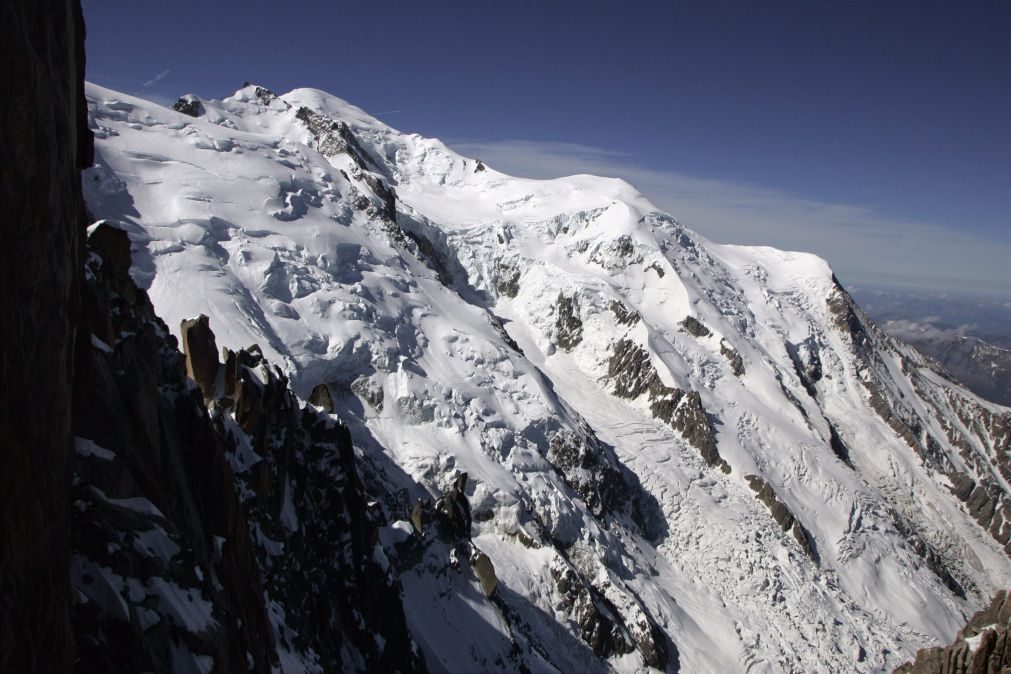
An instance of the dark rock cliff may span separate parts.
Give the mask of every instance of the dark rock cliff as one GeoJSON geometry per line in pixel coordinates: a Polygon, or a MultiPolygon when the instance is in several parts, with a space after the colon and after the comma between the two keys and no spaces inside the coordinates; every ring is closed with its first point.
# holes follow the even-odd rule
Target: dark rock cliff
{"type": "Polygon", "coordinates": [[[78,598],[73,611],[78,644],[77,671],[191,671],[212,663],[217,671],[269,672],[285,660],[304,661],[324,670],[417,671],[425,668],[407,632],[398,584],[377,545],[377,522],[363,489],[347,427],[310,406],[302,407],[279,370],[269,365],[255,347],[233,353],[225,348],[223,365],[209,349],[215,342],[206,318],[183,322],[184,339],[193,352],[183,356],[145,294],[130,280],[128,235],[107,222],[90,228],[84,317],[93,335],[81,399],[74,412],[75,450],[72,579],[78,598]],[[194,372],[198,385],[185,375],[194,372]]]}
{"type": "Polygon", "coordinates": [[[73,649],[69,614],[70,422],[77,308],[81,269],[80,244],[86,219],[80,184],[80,169],[91,164],[92,149],[83,94],[84,30],[80,4],[67,0],[5,0],[0,6],[0,87],[4,93],[0,111],[0,159],[4,167],[0,190],[4,213],[0,244],[0,440],[3,461],[0,482],[0,672],[62,672],[70,669],[73,649]]]}
{"type": "Polygon", "coordinates": [[[209,328],[192,340],[206,347],[189,365],[200,386],[187,379],[185,359],[146,296],[130,279],[130,243],[125,233],[105,222],[84,233],[88,221],[79,174],[93,159],[84,95],[84,22],[78,2],[12,0],[0,6],[0,49],[5,103],[0,108],[0,147],[6,168],[0,188],[7,215],[0,231],[0,314],[4,337],[0,342],[0,447],[5,458],[0,483],[0,672],[224,671],[269,672],[292,658],[322,670],[420,671],[425,665],[407,632],[398,583],[376,542],[377,521],[362,485],[347,428],[330,417],[300,405],[282,375],[253,350],[231,353],[219,367],[209,328]]]}

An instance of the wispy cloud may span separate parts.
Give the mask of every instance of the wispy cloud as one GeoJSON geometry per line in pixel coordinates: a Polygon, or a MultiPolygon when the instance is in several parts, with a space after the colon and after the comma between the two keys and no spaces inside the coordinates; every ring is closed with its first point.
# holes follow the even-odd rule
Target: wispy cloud
{"type": "Polygon", "coordinates": [[[622,178],[630,182],[660,208],[708,238],[723,243],[762,245],[813,252],[827,259],[845,283],[853,282],[969,291],[1006,292],[1011,286],[1011,244],[990,240],[940,224],[889,217],[859,205],[825,202],[773,188],[706,178],[636,165],[629,155],[578,144],[513,140],[490,142],[459,141],[450,144],[464,155],[481,158],[485,163],[505,173],[534,178],[551,178],[579,172],[622,178]]]}
{"type": "Polygon", "coordinates": [[[170,74],[171,70],[167,69],[156,75],[152,78],[144,82],[142,85],[143,88],[148,88],[153,86],[161,80],[170,74]]]}

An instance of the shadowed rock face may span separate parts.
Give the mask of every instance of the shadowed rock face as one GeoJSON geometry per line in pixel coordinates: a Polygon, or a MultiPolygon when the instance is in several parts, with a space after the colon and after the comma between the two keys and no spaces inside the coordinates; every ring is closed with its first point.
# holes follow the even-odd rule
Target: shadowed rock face
{"type": "Polygon", "coordinates": [[[5,101],[0,106],[0,145],[5,169],[0,184],[4,215],[0,233],[0,408],[0,449],[3,457],[0,490],[0,672],[61,672],[70,670],[73,652],[69,615],[70,431],[76,324],[82,263],[81,246],[86,220],[79,171],[93,162],[83,93],[84,27],[79,3],[68,0],[5,0],[0,6],[0,83],[5,101]]]}
{"type": "Polygon", "coordinates": [[[326,384],[319,384],[312,389],[308,402],[315,406],[325,413],[330,414],[334,412],[334,403],[328,388],[326,384]]]}
{"type": "MultiPolygon", "coordinates": [[[[376,521],[368,506],[347,428],[309,406],[302,407],[279,370],[270,366],[255,348],[226,353],[221,393],[201,389],[185,376],[194,354],[182,355],[143,291],[133,286],[125,266],[112,262],[128,237],[108,223],[91,230],[84,320],[103,329],[104,339],[94,341],[83,394],[75,411],[76,458],[74,487],[72,579],[80,598],[74,607],[78,671],[182,671],[199,657],[221,671],[269,672],[278,667],[283,653],[318,662],[326,670],[419,671],[425,668],[407,632],[398,582],[376,552],[376,521]]],[[[204,332],[188,346],[214,344],[209,324],[204,318],[193,323],[204,332]]],[[[202,364],[216,373],[221,367],[213,350],[203,349],[202,364]]]]}
{"type": "Polygon", "coordinates": [[[197,318],[182,321],[180,329],[185,357],[186,374],[195,381],[203,393],[205,399],[213,399],[218,369],[217,347],[214,336],[209,327],[209,320],[207,316],[202,315],[197,318]]]}

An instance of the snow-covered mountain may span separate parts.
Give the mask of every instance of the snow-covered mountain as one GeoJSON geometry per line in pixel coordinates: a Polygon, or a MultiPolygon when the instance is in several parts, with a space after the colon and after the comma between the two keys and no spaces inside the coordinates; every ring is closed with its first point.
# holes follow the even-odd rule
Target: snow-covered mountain
{"type": "MultiPolygon", "coordinates": [[[[920,647],[947,643],[975,610],[1011,581],[1011,411],[984,401],[940,375],[914,350],[880,332],[842,289],[823,260],[803,253],[716,244],[685,228],[622,180],[585,176],[540,181],[509,177],[432,139],[400,133],[335,96],[305,88],[280,96],[251,85],[222,100],[181,99],[173,110],[90,84],[86,89],[97,164],[83,178],[92,214],[129,230],[134,277],[174,332],[184,319],[207,315],[218,345],[234,350],[257,344],[303,399],[327,400],[351,430],[364,482],[386,518],[377,543],[401,582],[408,630],[431,671],[641,671],[883,671],[911,658],[920,647]],[[434,513],[463,491],[472,544],[443,532],[434,513]]],[[[280,639],[285,671],[318,671],[320,666],[298,639],[280,639]]]]}

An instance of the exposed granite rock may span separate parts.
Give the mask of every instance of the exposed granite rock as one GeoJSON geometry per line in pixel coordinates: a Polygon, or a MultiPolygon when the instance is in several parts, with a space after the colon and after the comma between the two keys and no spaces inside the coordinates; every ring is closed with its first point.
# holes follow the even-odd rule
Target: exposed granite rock
{"type": "Polygon", "coordinates": [[[641,319],[640,315],[637,311],[631,310],[626,307],[622,303],[617,300],[612,300],[609,306],[610,310],[614,314],[618,324],[630,326],[638,323],[641,319]]]}
{"type": "Polygon", "coordinates": [[[563,560],[556,558],[551,565],[550,572],[555,584],[556,589],[561,598],[560,607],[571,615],[577,623],[580,635],[598,657],[606,658],[610,656],[630,653],[637,649],[627,629],[619,620],[615,610],[563,560]]]}
{"type": "Polygon", "coordinates": [[[472,521],[470,504],[465,492],[468,477],[468,473],[459,473],[451,486],[436,503],[435,510],[442,515],[443,529],[449,532],[449,537],[455,541],[469,541],[471,537],[472,521]]]}
{"type": "Polygon", "coordinates": [[[614,394],[623,398],[634,399],[647,394],[653,416],[667,423],[680,433],[697,449],[708,466],[717,467],[725,473],[730,473],[731,469],[728,463],[720,456],[708,417],[702,406],[700,394],[695,390],[689,393],[664,385],[650,361],[648,352],[630,339],[621,339],[615,345],[609,360],[608,375],[614,385],[614,394]]]}
{"type": "Polygon", "coordinates": [[[328,158],[344,153],[351,157],[354,163],[350,170],[350,175],[342,170],[342,174],[349,181],[364,182],[379,201],[378,205],[373,203],[369,197],[358,192],[357,187],[352,185],[352,203],[356,209],[365,211],[370,217],[380,220],[386,232],[398,243],[405,243],[404,233],[397,224],[396,191],[374,172],[380,168],[360,144],[348,124],[342,120],[335,120],[326,115],[302,106],[296,111],[296,118],[303,123],[310,132],[316,144],[316,150],[328,158]]]}
{"type": "Polygon", "coordinates": [[[315,660],[327,671],[355,668],[410,671],[425,668],[406,630],[398,582],[375,556],[376,524],[363,489],[347,428],[311,407],[301,407],[279,370],[266,364],[258,349],[226,351],[222,392],[210,400],[210,416],[199,389],[185,376],[184,359],[144,292],[135,288],[129,298],[114,290],[130,283],[129,276],[95,249],[89,257],[87,316],[90,324],[110,324],[115,338],[92,348],[92,364],[75,420],[78,456],[74,494],[74,586],[84,599],[74,609],[79,671],[178,671],[202,657],[218,671],[268,672],[279,667],[279,653],[315,660]]]}
{"type": "Polygon", "coordinates": [[[590,260],[609,271],[617,271],[626,268],[630,265],[643,263],[642,255],[636,252],[635,245],[631,236],[624,234],[612,240],[599,243],[595,246],[590,256],[590,260]]]}
{"type": "Polygon", "coordinates": [[[281,100],[274,91],[264,87],[256,86],[254,92],[255,96],[262,105],[269,106],[276,101],[280,101],[284,104],[286,108],[290,109],[291,105],[281,100]]]}
{"type": "Polygon", "coordinates": [[[648,352],[631,340],[623,339],[615,343],[609,363],[608,376],[614,384],[614,394],[621,398],[634,399],[639,397],[648,391],[658,377],[650,361],[648,352]]]}
{"type": "Polygon", "coordinates": [[[518,295],[519,289],[519,281],[521,273],[518,267],[511,263],[499,263],[498,272],[495,282],[495,287],[497,292],[507,297],[514,298],[518,295]]]}
{"type": "Polygon", "coordinates": [[[353,381],[351,385],[351,391],[362,398],[377,412],[381,413],[384,408],[384,392],[381,386],[370,378],[362,376],[353,381]]]}
{"type": "MultiPolygon", "coordinates": [[[[210,657],[224,669],[248,663],[251,671],[268,672],[274,659],[272,632],[263,602],[256,599],[262,592],[249,543],[249,534],[222,444],[207,416],[200,391],[185,378],[184,361],[165,325],[157,318],[145,293],[137,289],[129,298],[114,290],[130,283],[127,272],[102,257],[108,248],[90,248],[85,318],[93,324],[111,323],[113,338],[101,348],[93,348],[88,377],[81,383],[85,393],[75,409],[75,434],[79,437],[74,498],[74,585],[85,599],[75,607],[79,671],[173,671],[173,644],[184,644],[188,654],[210,657]],[[199,620],[187,623],[171,616],[168,607],[176,596],[190,597],[199,620]],[[154,539],[169,543],[138,545],[132,541],[154,539]],[[217,547],[215,536],[228,543],[217,547]],[[145,503],[144,507],[119,505],[145,503]]],[[[99,241],[110,242],[115,236],[108,232],[99,241]]],[[[126,232],[119,231],[120,241],[127,241],[126,232]]]]}
{"type": "Polygon", "coordinates": [[[924,539],[913,527],[909,522],[895,511],[890,511],[892,522],[898,532],[905,540],[910,549],[923,559],[927,566],[952,593],[962,599],[966,599],[966,592],[962,585],[955,577],[949,569],[942,555],[935,546],[924,539]]]}
{"type": "Polygon", "coordinates": [[[812,397],[817,397],[817,391],[815,385],[823,378],[822,365],[819,353],[820,347],[812,336],[797,344],[786,343],[786,350],[791,359],[795,371],[808,394],[812,397]]]}
{"type": "Polygon", "coordinates": [[[0,447],[4,456],[0,488],[0,672],[67,672],[73,664],[73,643],[69,611],[71,595],[68,573],[70,550],[71,414],[74,370],[82,367],[79,354],[89,348],[90,334],[76,330],[82,279],[82,244],[87,217],[81,193],[80,170],[92,165],[92,147],[84,96],[84,24],[79,2],[68,0],[5,0],[0,6],[0,86],[5,100],[0,107],[0,145],[5,169],[0,184],[4,215],[0,233],[0,354],[0,447]]]}
{"type": "Polygon", "coordinates": [[[860,317],[855,303],[836,278],[833,276],[833,291],[826,299],[827,308],[832,316],[832,321],[835,328],[847,334],[850,338],[855,349],[864,352],[872,348],[871,338],[869,332],[860,317]]]}
{"type": "Polygon", "coordinates": [[[215,398],[215,386],[219,367],[218,356],[218,348],[213,334],[210,329],[208,316],[201,315],[197,318],[182,320],[180,330],[185,361],[186,374],[197,383],[201,390],[205,399],[209,400],[215,398]]]}
{"type": "Polygon", "coordinates": [[[313,136],[317,145],[316,150],[327,157],[333,157],[344,152],[352,157],[359,169],[366,171],[376,167],[374,163],[358,142],[347,123],[342,120],[335,120],[323,114],[303,106],[296,111],[296,118],[304,124],[313,136]]]}
{"type": "Polygon", "coordinates": [[[1000,590],[988,607],[974,614],[966,626],[957,635],[954,643],[946,647],[936,647],[919,650],[913,663],[907,662],[894,670],[895,674],[1005,674],[1011,670],[1011,637],[1008,623],[1011,618],[1011,604],[1006,590],[1000,590]]]}
{"type": "Polygon", "coordinates": [[[949,475],[953,485],[953,491],[965,504],[970,513],[991,536],[1004,546],[1007,553],[1011,556],[1011,497],[1000,487],[998,476],[993,474],[994,469],[1005,480],[1011,481],[1011,461],[1005,460],[1011,451],[1011,413],[997,413],[968,398],[956,397],[953,393],[947,392],[948,400],[962,426],[986,448],[992,460],[986,461],[977,453],[969,450],[969,440],[957,432],[954,424],[948,425],[947,432],[966,464],[976,472],[977,479],[963,473],[952,471],[949,475]]]}
{"type": "Polygon", "coordinates": [[[324,382],[315,386],[310,394],[307,402],[322,410],[324,413],[331,414],[334,412],[334,405],[333,400],[330,394],[329,388],[324,382]]]}
{"type": "Polygon", "coordinates": [[[703,338],[711,336],[713,334],[711,330],[694,317],[689,315],[684,318],[680,323],[688,333],[697,338],[703,338]]]}
{"type": "Polygon", "coordinates": [[[482,172],[486,170],[485,166],[479,158],[477,161],[476,159],[476,165],[474,171],[474,173],[482,172]]]}
{"type": "Polygon", "coordinates": [[[556,306],[555,338],[558,346],[566,351],[570,351],[582,341],[582,334],[583,324],[579,317],[575,297],[568,297],[560,294],[556,306]]]}
{"type": "Polygon", "coordinates": [[[815,562],[819,562],[819,557],[813,539],[810,534],[784,503],[780,501],[771,485],[758,475],[748,475],[744,477],[748,484],[756,494],[756,498],[768,508],[773,518],[785,533],[790,531],[804,553],[815,562]]]}
{"type": "Polygon", "coordinates": [[[743,359],[737,351],[724,340],[721,340],[720,345],[721,354],[730,362],[732,372],[735,376],[740,377],[745,373],[745,369],[743,359]]]}
{"type": "MultiPolygon", "coordinates": [[[[882,342],[878,347],[884,349],[883,338],[859,309],[837,280],[833,278],[835,286],[826,301],[834,327],[845,334],[859,363],[870,373],[877,368],[883,368],[880,355],[875,351],[875,340],[882,342]]],[[[928,452],[918,439],[922,428],[918,418],[900,399],[883,388],[873,376],[860,379],[869,395],[869,404],[882,420],[890,426],[930,468],[947,473],[951,469],[948,460],[940,452],[928,452]]],[[[808,391],[814,395],[814,383],[821,378],[821,361],[804,362],[805,347],[813,359],[817,352],[816,345],[810,341],[789,349],[798,370],[798,374],[808,391]]]]}
{"type": "Polygon", "coordinates": [[[383,220],[388,222],[395,223],[396,219],[396,194],[394,188],[390,187],[383,181],[371,173],[363,172],[363,179],[380,201],[382,206],[374,213],[370,213],[370,217],[378,217],[383,220]]]}
{"type": "Polygon", "coordinates": [[[1004,491],[991,480],[974,481],[971,476],[954,470],[950,476],[952,484],[950,491],[964,503],[969,514],[995,539],[1004,546],[1006,552],[1011,552],[1011,506],[1004,491]]]}
{"type": "Polygon", "coordinates": [[[202,116],[205,112],[204,106],[198,97],[192,94],[181,96],[171,107],[170,109],[195,118],[202,116]]]}
{"type": "Polygon", "coordinates": [[[489,557],[484,552],[478,552],[471,561],[471,565],[479,581],[482,590],[486,597],[492,597],[497,586],[497,579],[495,569],[489,557]]]}
{"type": "Polygon", "coordinates": [[[606,514],[625,513],[633,503],[629,487],[624,479],[616,457],[606,449],[591,435],[579,436],[567,430],[559,430],[551,437],[547,458],[563,477],[567,484],[580,495],[590,512],[600,518],[606,514]]]}
{"type": "Polygon", "coordinates": [[[450,269],[450,263],[429,239],[419,233],[407,230],[403,232],[416,245],[418,250],[422,254],[418,256],[431,269],[436,273],[437,277],[442,284],[448,287],[453,286],[453,275],[450,269]]]}

